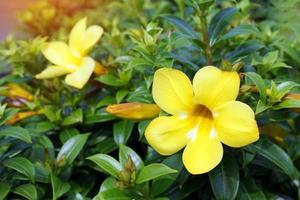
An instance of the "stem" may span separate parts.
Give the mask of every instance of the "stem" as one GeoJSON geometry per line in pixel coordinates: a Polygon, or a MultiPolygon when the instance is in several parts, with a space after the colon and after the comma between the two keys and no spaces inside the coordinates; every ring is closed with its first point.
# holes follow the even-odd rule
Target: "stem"
{"type": "Polygon", "coordinates": [[[207,22],[207,13],[205,12],[200,14],[200,18],[202,31],[203,41],[205,46],[204,53],[206,57],[207,63],[207,65],[212,65],[212,50],[209,43],[208,27],[207,22]]]}

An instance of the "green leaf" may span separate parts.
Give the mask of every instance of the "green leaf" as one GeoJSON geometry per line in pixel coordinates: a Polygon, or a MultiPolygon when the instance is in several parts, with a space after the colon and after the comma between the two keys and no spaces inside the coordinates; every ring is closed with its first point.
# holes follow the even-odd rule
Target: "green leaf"
{"type": "Polygon", "coordinates": [[[20,186],[19,185],[16,189],[15,187],[14,193],[15,193],[29,200],[35,200],[39,199],[37,197],[37,191],[34,185],[30,184],[25,184],[20,186]]]}
{"type": "Polygon", "coordinates": [[[126,144],[132,132],[134,126],[134,122],[127,120],[121,120],[121,121],[114,123],[113,128],[113,133],[115,142],[119,145],[120,144],[126,144]]]}
{"type": "Polygon", "coordinates": [[[117,187],[117,181],[116,179],[112,177],[109,177],[105,179],[102,183],[100,189],[100,193],[105,191],[108,190],[112,189],[117,187]]]}
{"type": "Polygon", "coordinates": [[[142,168],[140,172],[137,177],[136,182],[138,184],[140,184],[154,179],[160,177],[164,175],[175,173],[179,172],[178,171],[171,168],[163,164],[159,163],[153,163],[151,164],[146,166],[142,168]]]}
{"type": "Polygon", "coordinates": [[[225,59],[226,59],[232,62],[242,58],[250,55],[260,49],[264,47],[264,45],[260,42],[256,40],[252,40],[247,42],[246,42],[239,46],[233,51],[225,55],[225,59]]]}
{"type": "Polygon", "coordinates": [[[54,106],[50,105],[49,106],[45,106],[44,109],[44,113],[51,123],[52,122],[59,121],[61,118],[61,110],[58,106],[54,106]]]}
{"type": "Polygon", "coordinates": [[[238,191],[239,185],[239,169],[238,165],[234,159],[235,158],[229,157],[231,158],[225,157],[224,157],[222,162],[208,174],[209,176],[210,183],[214,194],[217,200],[230,200],[235,199],[236,196],[238,191]]]}
{"type": "Polygon", "coordinates": [[[191,39],[199,39],[199,35],[188,23],[177,17],[173,16],[164,16],[163,18],[172,25],[181,33],[191,39]]]}
{"type": "Polygon", "coordinates": [[[105,190],[105,191],[98,194],[96,200],[131,200],[134,199],[128,196],[127,195],[125,191],[126,190],[122,190],[120,189],[115,188],[113,189],[105,190]]]}
{"type": "Polygon", "coordinates": [[[112,157],[108,155],[104,154],[98,154],[91,156],[87,158],[95,163],[103,170],[114,177],[117,178],[117,174],[122,170],[122,167],[120,163],[112,157]]]}
{"type": "Polygon", "coordinates": [[[289,156],[285,151],[275,144],[265,139],[260,139],[258,143],[250,145],[255,149],[257,153],[273,163],[277,166],[291,178],[294,179],[297,175],[292,161],[289,156]]]}
{"type": "Polygon", "coordinates": [[[11,137],[21,140],[27,143],[32,143],[31,139],[31,135],[30,137],[28,130],[21,127],[15,126],[17,127],[10,126],[8,127],[6,127],[0,130],[0,136],[4,136],[11,137]]]}
{"type": "Polygon", "coordinates": [[[300,108],[300,100],[294,99],[287,99],[280,103],[275,106],[273,106],[273,109],[276,110],[288,108],[300,108]]]}
{"type": "Polygon", "coordinates": [[[138,170],[144,167],[143,161],[137,153],[129,147],[128,147],[124,145],[120,145],[119,152],[119,160],[122,165],[122,166],[126,166],[125,165],[127,161],[129,156],[130,156],[135,166],[138,170]]]}
{"type": "Polygon", "coordinates": [[[53,174],[51,174],[51,181],[53,197],[53,198],[51,199],[56,200],[62,196],[70,190],[71,186],[67,183],[61,181],[58,177],[53,174]]]}
{"type": "Polygon", "coordinates": [[[117,92],[116,95],[116,102],[118,103],[122,102],[123,99],[128,95],[129,91],[127,90],[121,90],[117,92]]]}
{"type": "Polygon", "coordinates": [[[5,198],[8,194],[9,193],[11,188],[10,185],[6,184],[8,183],[0,182],[0,200],[6,199],[5,198]]]}
{"type": "Polygon", "coordinates": [[[14,108],[6,108],[3,114],[0,118],[0,125],[2,125],[9,119],[16,114],[19,110],[20,109],[14,108]]]}
{"type": "Polygon", "coordinates": [[[253,179],[243,179],[240,183],[239,189],[237,197],[237,200],[266,200],[266,198],[263,192],[255,183],[253,179]]]}
{"type": "Polygon", "coordinates": [[[12,158],[4,162],[4,166],[8,167],[9,168],[13,169],[26,176],[27,177],[33,182],[35,181],[35,170],[34,166],[28,159],[21,157],[14,157],[16,158],[12,158]]]}
{"type": "Polygon", "coordinates": [[[89,134],[79,134],[81,135],[76,135],[66,141],[63,145],[59,152],[57,157],[56,162],[61,162],[62,160],[66,160],[68,164],[71,164],[73,162],[80,152],[85,144],[89,136],[89,134]]]}
{"type": "Polygon", "coordinates": [[[70,113],[70,115],[69,115],[63,119],[62,125],[65,126],[71,125],[77,123],[82,122],[83,120],[83,114],[81,109],[78,109],[70,113]]]}
{"type": "Polygon", "coordinates": [[[259,91],[260,96],[260,100],[264,103],[265,103],[267,98],[266,89],[267,89],[264,81],[261,77],[261,76],[256,73],[252,72],[248,72],[244,74],[246,75],[245,76],[249,78],[257,87],[259,91]]]}
{"type": "Polygon", "coordinates": [[[224,40],[229,39],[236,36],[245,35],[256,35],[260,32],[259,31],[255,25],[241,25],[237,27],[236,27],[233,29],[232,29],[227,33],[220,38],[220,40],[224,40]]]}
{"type": "Polygon", "coordinates": [[[128,84],[122,81],[118,78],[115,76],[111,74],[104,74],[106,75],[102,75],[95,79],[98,81],[107,85],[112,86],[118,87],[128,84]]]}
{"type": "Polygon", "coordinates": [[[89,113],[85,115],[84,125],[85,124],[93,124],[103,122],[110,121],[114,119],[116,119],[116,117],[110,114],[105,111],[105,107],[104,109],[100,109],[95,112],[97,113],[89,113]]]}
{"type": "Polygon", "coordinates": [[[213,46],[218,39],[220,35],[230,22],[237,12],[237,9],[235,8],[227,8],[222,10],[214,16],[210,23],[208,32],[209,36],[209,42],[210,46],[213,46]]]}

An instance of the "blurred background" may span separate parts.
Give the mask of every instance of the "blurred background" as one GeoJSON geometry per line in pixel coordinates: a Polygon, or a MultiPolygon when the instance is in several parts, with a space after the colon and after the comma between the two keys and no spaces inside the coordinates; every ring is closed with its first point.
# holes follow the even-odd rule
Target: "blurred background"
{"type": "Polygon", "coordinates": [[[14,31],[18,22],[17,17],[16,18],[18,11],[25,9],[28,5],[29,3],[35,1],[33,0],[13,0],[5,1],[7,0],[3,0],[1,1],[0,12],[0,36],[0,40],[3,40],[9,32],[14,31]]]}

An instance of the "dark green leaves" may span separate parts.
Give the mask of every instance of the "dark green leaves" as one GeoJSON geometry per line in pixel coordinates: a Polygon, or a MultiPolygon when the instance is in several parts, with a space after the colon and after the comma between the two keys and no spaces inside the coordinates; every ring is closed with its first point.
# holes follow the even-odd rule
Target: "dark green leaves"
{"type": "Polygon", "coordinates": [[[66,126],[81,122],[83,121],[83,114],[81,109],[78,109],[72,112],[67,116],[63,119],[62,125],[66,126]]]}
{"type": "Polygon", "coordinates": [[[141,169],[141,170],[137,177],[136,182],[138,184],[151,180],[152,180],[161,176],[174,173],[177,173],[177,170],[172,169],[167,166],[163,164],[158,163],[154,163],[149,165],[148,165],[141,169]]]}
{"type": "Polygon", "coordinates": [[[73,137],[66,141],[60,150],[60,151],[58,154],[56,161],[58,163],[62,163],[63,166],[65,160],[68,164],[71,164],[75,159],[85,144],[88,138],[89,134],[81,134],[79,135],[73,136],[73,137]]]}
{"type": "Polygon", "coordinates": [[[69,184],[64,182],[59,179],[56,175],[52,174],[51,177],[52,192],[53,194],[52,193],[53,197],[52,200],[56,200],[60,197],[62,196],[69,191],[71,187],[70,186],[69,184]]]}
{"type": "Polygon", "coordinates": [[[259,31],[255,25],[241,25],[239,26],[238,26],[232,29],[221,37],[220,40],[224,40],[229,39],[236,36],[245,35],[256,35],[260,32],[259,31]]]}
{"type": "Polygon", "coordinates": [[[134,122],[127,120],[121,120],[121,121],[114,123],[113,127],[113,131],[114,139],[117,144],[126,144],[131,134],[132,130],[133,130],[134,122]]]}
{"type": "Polygon", "coordinates": [[[29,181],[30,179],[33,183],[35,180],[35,169],[33,165],[28,159],[21,157],[14,157],[16,158],[12,158],[4,162],[4,165],[7,167],[15,170],[29,178],[29,181]]]}
{"type": "Polygon", "coordinates": [[[256,73],[252,72],[248,72],[244,74],[246,75],[246,77],[250,79],[257,87],[259,91],[261,101],[264,102],[266,102],[267,97],[266,90],[266,86],[263,79],[262,80],[261,76],[256,73]]]}
{"type": "Polygon", "coordinates": [[[19,187],[15,188],[14,193],[15,193],[29,200],[36,200],[38,199],[37,195],[37,191],[34,185],[30,184],[24,184],[26,185],[17,186],[19,187]]]}
{"type": "Polygon", "coordinates": [[[11,188],[9,185],[3,182],[0,182],[0,200],[2,200],[6,197],[9,192],[11,188]]]}
{"type": "Polygon", "coordinates": [[[189,24],[181,19],[174,16],[164,16],[163,18],[168,22],[173,25],[178,32],[191,39],[199,39],[199,34],[196,32],[194,30],[189,24]]]}
{"type": "Polygon", "coordinates": [[[239,185],[239,169],[238,165],[234,159],[235,158],[227,158],[225,157],[221,163],[214,169],[210,172],[209,173],[209,178],[212,188],[214,194],[217,200],[230,200],[235,199],[236,196],[238,191],[239,185]]]}
{"type": "Polygon", "coordinates": [[[269,141],[264,139],[260,139],[258,143],[252,145],[258,154],[259,154],[273,163],[289,176],[292,179],[296,179],[297,177],[296,171],[292,161],[291,160],[289,156],[285,151],[275,144],[269,141]]]}
{"type": "Polygon", "coordinates": [[[33,142],[31,140],[31,136],[29,134],[28,130],[21,127],[15,127],[9,126],[11,127],[6,127],[0,130],[0,136],[4,136],[16,138],[28,143],[29,143],[33,142]]]}
{"type": "Polygon", "coordinates": [[[209,25],[209,31],[208,29],[209,39],[209,45],[212,46],[213,46],[220,36],[220,35],[224,30],[230,22],[237,12],[237,9],[235,8],[227,8],[223,10],[222,10],[214,16],[209,25]]]}
{"type": "Polygon", "coordinates": [[[130,157],[133,162],[135,166],[138,170],[142,168],[144,166],[143,161],[137,153],[130,148],[124,145],[121,145],[119,151],[119,159],[122,166],[126,166],[125,165],[130,155],[130,157]]]}
{"type": "Polygon", "coordinates": [[[99,167],[106,172],[116,178],[117,178],[117,174],[122,170],[122,167],[120,163],[112,157],[108,155],[104,154],[96,154],[98,155],[94,155],[87,158],[88,159],[94,162],[99,167]]]}

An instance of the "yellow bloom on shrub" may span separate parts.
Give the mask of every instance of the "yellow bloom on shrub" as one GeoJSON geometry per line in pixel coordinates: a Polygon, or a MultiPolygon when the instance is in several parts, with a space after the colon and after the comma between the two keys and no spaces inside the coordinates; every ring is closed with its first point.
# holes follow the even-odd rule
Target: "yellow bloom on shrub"
{"type": "Polygon", "coordinates": [[[135,103],[126,103],[109,105],[106,109],[107,112],[111,114],[121,118],[135,120],[150,119],[154,118],[158,116],[160,112],[160,108],[155,104],[151,104],[141,103],[133,102],[135,103]]]}
{"type": "Polygon", "coordinates": [[[103,34],[103,29],[99,26],[94,25],[94,26],[87,27],[87,19],[85,18],[79,21],[74,27],[71,31],[68,44],[59,41],[53,42],[48,43],[42,52],[47,59],[54,64],[35,76],[38,79],[47,79],[56,77],[61,76],[67,74],[65,80],[67,84],[77,88],[82,88],[87,82],[91,76],[94,71],[98,72],[105,71],[104,69],[98,69],[103,67],[90,57],[87,55],[91,48],[96,44],[103,34]]]}
{"type": "Polygon", "coordinates": [[[242,147],[258,140],[259,133],[254,113],[249,106],[239,101],[235,101],[239,92],[240,78],[237,72],[224,72],[215,67],[208,66],[199,70],[194,77],[192,84],[188,77],[182,72],[174,69],[164,68],[157,70],[154,76],[153,85],[153,97],[157,105],[163,110],[173,116],[162,116],[153,120],[146,129],[145,136],[150,145],[158,152],[163,155],[170,155],[175,153],[184,148],[183,155],[183,162],[188,171],[193,174],[200,174],[205,173],[211,170],[219,164],[223,155],[223,148],[221,142],[226,145],[233,147],[242,147]]]}

